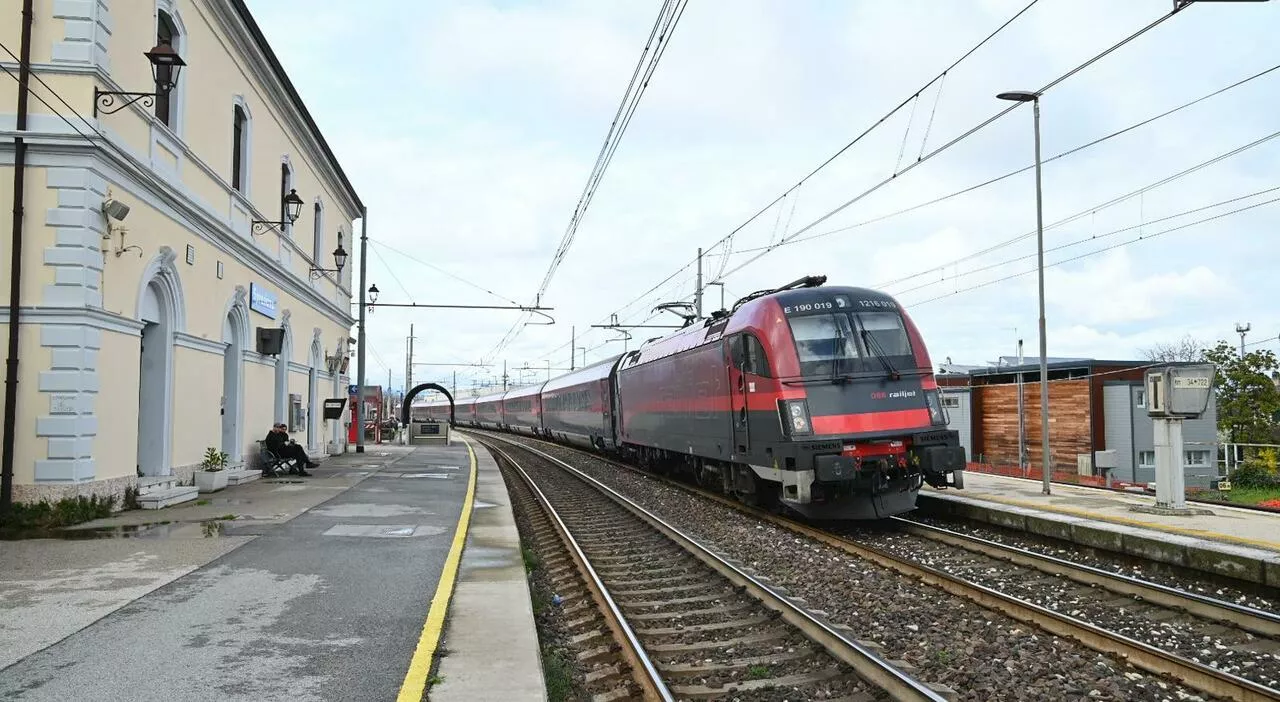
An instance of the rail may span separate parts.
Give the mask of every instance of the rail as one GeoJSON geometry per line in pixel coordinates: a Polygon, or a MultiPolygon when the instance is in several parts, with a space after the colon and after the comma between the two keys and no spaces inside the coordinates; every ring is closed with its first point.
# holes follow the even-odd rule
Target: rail
{"type": "Polygon", "coordinates": [[[1270,612],[1185,591],[1121,574],[969,535],[895,516],[893,521],[902,525],[908,533],[962,548],[966,550],[1070,579],[1081,584],[1097,586],[1115,593],[1137,597],[1155,604],[1180,610],[1199,617],[1226,624],[1263,636],[1280,638],[1280,615],[1270,612]]]}
{"type": "MultiPolygon", "coordinates": [[[[668,485],[697,494],[780,527],[823,543],[971,601],[985,608],[998,611],[1019,621],[1036,626],[1052,634],[1073,639],[1093,650],[1123,658],[1132,664],[1154,674],[1170,676],[1193,688],[1217,697],[1245,702],[1280,700],[1280,691],[1188,659],[1089,623],[914,561],[741,503],[693,486],[641,471],[633,466],[575,448],[555,444],[558,448],[583,454],[626,470],[658,479],[668,485]]],[[[521,445],[527,450],[546,456],[542,451],[502,437],[505,442],[521,445]]],[[[1190,608],[1197,597],[1188,593],[1183,603],[1190,608]]],[[[1153,595],[1161,596],[1159,584],[1149,583],[1153,595]]],[[[1218,608],[1219,615],[1237,617],[1240,613],[1226,614],[1227,608],[1218,608]]],[[[552,460],[576,472],[561,461],[548,456],[552,460]]],[[[1113,586],[1121,587],[1117,579],[1113,586]]],[[[1273,624],[1259,624],[1269,628],[1273,624]]]]}
{"type": "MultiPolygon", "coordinates": [[[[826,622],[822,621],[681,531],[616,491],[563,461],[536,448],[495,434],[484,432],[483,437],[519,447],[557,466],[597,490],[670,539],[713,570],[747,592],[833,656],[851,667],[860,677],[883,690],[897,700],[928,700],[932,702],[945,702],[945,698],[924,683],[909,676],[867,648],[849,638],[826,622]]],[[[488,441],[481,441],[495,449],[488,441]]]]}
{"type": "Polygon", "coordinates": [[[554,525],[560,538],[565,545],[606,618],[608,624],[622,648],[623,657],[629,662],[636,682],[643,691],[645,698],[674,702],[675,698],[662,679],[657,669],[584,552],[546,496],[519,464],[500,448],[480,439],[481,444],[503,458],[513,470],[517,473],[536,498],[543,511],[554,525]]]}

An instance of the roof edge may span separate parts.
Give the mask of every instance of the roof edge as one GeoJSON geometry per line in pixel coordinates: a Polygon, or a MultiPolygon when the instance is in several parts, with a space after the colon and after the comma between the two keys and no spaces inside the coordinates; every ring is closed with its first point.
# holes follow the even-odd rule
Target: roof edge
{"type": "Polygon", "coordinates": [[[244,0],[230,0],[231,5],[248,29],[253,40],[266,57],[272,71],[284,87],[288,96],[317,141],[341,182],[363,215],[366,210],[365,206],[304,102],[253,16],[244,0]]]}

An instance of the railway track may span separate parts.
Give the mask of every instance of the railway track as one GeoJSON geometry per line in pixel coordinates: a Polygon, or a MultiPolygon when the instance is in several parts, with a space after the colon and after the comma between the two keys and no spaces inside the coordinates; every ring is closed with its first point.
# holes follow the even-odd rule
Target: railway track
{"type": "MultiPolygon", "coordinates": [[[[1280,688],[1269,667],[1280,653],[1280,619],[1270,613],[1098,569],[905,520],[898,522],[911,537],[957,549],[971,559],[962,567],[956,567],[955,556],[942,556],[935,550],[921,557],[922,549],[884,547],[750,507],[679,482],[662,479],[671,486],[701,495],[731,508],[920,581],[1058,636],[1073,639],[1096,651],[1116,656],[1144,670],[1180,681],[1188,687],[1224,700],[1280,700],[1280,688]],[[1081,588],[1076,602],[1092,601],[1094,607],[1084,606],[1064,611],[1040,604],[1008,587],[1013,578],[982,572],[996,566],[1007,576],[1009,567],[1035,571],[1030,584],[1053,593],[1058,604],[1063,603],[1062,587],[1081,588]],[[1128,628],[1083,616],[1098,606],[1126,608],[1128,628]],[[1234,673],[1223,669],[1223,659],[1232,656],[1242,664],[1253,658],[1253,666],[1237,666],[1234,673]],[[1188,650],[1188,632],[1199,632],[1201,648],[1188,650]],[[1098,596],[1099,588],[1112,594],[1108,600],[1098,596]],[[972,563],[972,556],[987,559],[986,563],[972,563]],[[1149,625],[1135,629],[1134,621],[1149,625]]],[[[538,442],[635,472],[635,468],[567,447],[538,442]]]]}
{"type": "Polygon", "coordinates": [[[513,488],[513,498],[520,510],[544,515],[534,537],[544,542],[554,530],[580,575],[570,580],[564,563],[552,571],[559,587],[580,583],[596,603],[591,612],[572,597],[565,600],[578,627],[590,629],[573,637],[580,640],[599,639],[606,628],[618,646],[612,661],[596,660],[587,686],[596,699],[704,699],[769,700],[802,699],[843,700],[944,700],[945,687],[937,690],[908,676],[873,650],[769,587],[765,580],[736,566],[626,498],[565,463],[534,448],[485,434],[481,441],[493,453],[513,488]]]}

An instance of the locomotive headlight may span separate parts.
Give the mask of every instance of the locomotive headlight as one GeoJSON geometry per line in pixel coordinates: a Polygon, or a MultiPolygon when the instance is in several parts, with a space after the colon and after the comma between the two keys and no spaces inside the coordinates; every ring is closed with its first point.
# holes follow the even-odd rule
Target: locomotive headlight
{"type": "Polygon", "coordinates": [[[797,400],[780,400],[780,410],[784,431],[791,435],[800,434],[806,434],[811,432],[809,415],[806,400],[801,399],[797,400]]]}

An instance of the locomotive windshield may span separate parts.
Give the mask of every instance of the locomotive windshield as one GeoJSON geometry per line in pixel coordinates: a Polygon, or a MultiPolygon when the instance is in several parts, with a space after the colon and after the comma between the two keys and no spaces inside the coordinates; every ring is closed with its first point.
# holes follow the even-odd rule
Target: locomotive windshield
{"type": "Polygon", "coordinates": [[[834,375],[874,371],[885,368],[882,364],[888,361],[890,368],[912,366],[910,342],[900,317],[892,312],[875,312],[853,313],[838,312],[792,317],[789,320],[796,343],[801,375],[806,377],[834,375]]]}

